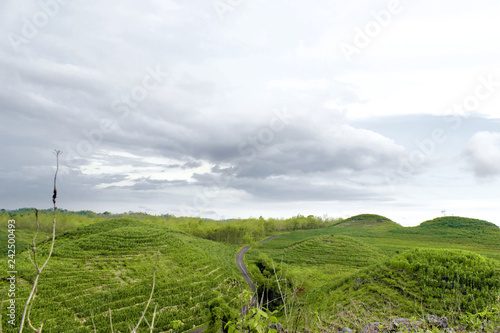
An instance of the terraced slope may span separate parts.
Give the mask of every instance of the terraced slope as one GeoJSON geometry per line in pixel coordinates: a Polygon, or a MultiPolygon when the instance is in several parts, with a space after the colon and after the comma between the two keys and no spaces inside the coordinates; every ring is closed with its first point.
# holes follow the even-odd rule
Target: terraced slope
{"type": "Polygon", "coordinates": [[[350,237],[344,236],[326,235],[305,240],[291,246],[273,254],[273,257],[281,258],[288,263],[296,263],[312,265],[334,265],[354,267],[363,267],[378,261],[383,254],[374,248],[363,244],[350,237]]]}
{"type": "Polygon", "coordinates": [[[319,305],[322,299],[324,308],[330,308],[336,303],[353,310],[357,305],[362,304],[373,311],[379,311],[383,308],[396,316],[411,313],[431,313],[442,316],[446,315],[451,317],[458,314],[481,311],[488,305],[495,304],[500,292],[499,262],[468,251],[456,250],[428,249],[414,249],[403,253],[379,264],[365,269],[343,279],[324,285],[311,299],[317,300],[319,305]]]}
{"type": "Polygon", "coordinates": [[[315,233],[311,232],[296,232],[278,236],[271,242],[260,244],[248,252],[247,263],[256,262],[258,257],[263,254],[274,260],[278,264],[283,263],[288,265],[287,270],[291,278],[297,281],[307,290],[328,282],[348,275],[362,268],[388,258],[375,247],[363,243],[353,238],[341,235],[327,234],[305,237],[315,233]]]}
{"type": "MultiPolygon", "coordinates": [[[[206,303],[214,297],[214,293],[222,294],[232,306],[239,307],[239,294],[242,288],[247,288],[234,262],[237,249],[233,246],[200,239],[166,227],[123,219],[116,219],[73,230],[56,238],[54,254],[40,279],[37,297],[32,310],[32,322],[37,326],[44,322],[44,332],[93,332],[93,320],[99,332],[110,332],[110,320],[108,310],[111,309],[114,331],[130,331],[129,327],[134,327],[141,315],[151,292],[153,269],[157,259],[156,285],[152,305],[146,316],[150,322],[156,305],[155,333],[173,328],[173,321],[178,320],[183,323],[182,332],[204,323],[206,303]]],[[[27,257],[24,253],[18,256],[18,271],[20,276],[18,305],[24,303],[35,275],[27,257]]],[[[38,257],[45,257],[48,252],[48,243],[41,247],[38,257]]],[[[141,331],[149,332],[145,323],[141,331]]]]}

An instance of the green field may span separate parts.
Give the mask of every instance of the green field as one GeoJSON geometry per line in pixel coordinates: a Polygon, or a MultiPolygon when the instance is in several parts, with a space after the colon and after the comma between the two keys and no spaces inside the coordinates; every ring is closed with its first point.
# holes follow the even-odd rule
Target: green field
{"type": "MultiPolygon", "coordinates": [[[[128,219],[110,219],[63,233],[56,238],[54,253],[41,278],[31,317],[35,327],[44,322],[44,331],[61,332],[89,332],[93,330],[93,321],[100,332],[110,332],[109,313],[110,308],[115,330],[126,331],[137,323],[150,295],[154,269],[157,265],[156,282],[153,298],[153,305],[146,317],[151,319],[155,305],[157,306],[156,325],[164,330],[170,329],[174,320],[180,320],[186,330],[205,323],[205,304],[217,294],[222,294],[235,308],[240,306],[239,295],[245,286],[234,263],[237,247],[193,237],[183,232],[159,225],[128,219]]],[[[35,276],[25,251],[17,256],[18,284],[18,303],[20,310],[35,276]]],[[[38,256],[44,258],[48,252],[48,242],[40,246],[38,256]]],[[[4,316],[3,328],[10,333],[9,327],[4,316]]]]}
{"type": "Polygon", "coordinates": [[[353,217],[323,229],[294,231],[277,237],[271,241],[254,246],[248,253],[246,259],[253,275],[259,276],[258,262],[267,257],[281,267],[286,264],[287,276],[301,292],[297,302],[307,311],[321,313],[325,322],[338,329],[342,324],[359,328],[369,321],[381,321],[401,316],[413,317],[425,314],[447,315],[458,319],[462,314],[480,312],[489,305],[498,306],[500,291],[500,229],[494,224],[484,221],[455,217],[445,217],[427,221],[416,227],[403,227],[381,216],[365,214],[353,217]],[[419,269],[402,268],[396,264],[409,256],[420,258],[419,269]],[[440,279],[451,281],[446,285],[438,284],[430,290],[428,279],[432,280],[438,274],[431,269],[422,274],[426,266],[438,269],[440,279]],[[455,294],[463,284],[472,287],[461,290],[452,302],[452,297],[443,295],[451,288],[455,294]],[[476,295],[475,300],[465,295],[476,295]],[[465,271],[464,275],[460,275],[461,270],[465,271]],[[462,259],[477,256],[469,260],[462,259]],[[471,292],[478,291],[477,295],[471,292]]]}
{"type": "MultiPolygon", "coordinates": [[[[89,212],[62,212],[56,217],[63,222],[58,227],[53,255],[41,276],[31,315],[31,323],[47,332],[93,332],[95,326],[98,332],[110,332],[110,310],[115,333],[130,331],[138,321],[151,293],[153,273],[156,266],[156,282],[151,305],[145,317],[150,323],[156,307],[154,332],[185,332],[208,322],[210,301],[220,299],[237,313],[244,303],[243,292],[249,289],[235,263],[237,251],[248,242],[252,244],[244,259],[259,289],[259,296],[289,330],[334,332],[345,326],[358,329],[368,322],[389,320],[400,316],[420,318],[428,314],[447,315],[454,324],[467,323],[482,313],[489,319],[499,311],[500,281],[500,228],[489,222],[457,217],[444,217],[424,222],[416,227],[404,227],[382,216],[365,214],[346,219],[324,220],[319,218],[298,216],[288,219],[256,219],[221,221],[140,214],[106,215],[89,212]],[[265,243],[253,242],[275,234],[279,236],[265,243]]],[[[0,237],[2,244],[7,244],[6,222],[9,218],[18,221],[16,265],[18,276],[16,298],[18,327],[23,307],[36,275],[25,248],[35,234],[34,217],[32,209],[2,214],[0,237]]],[[[41,231],[37,237],[38,257],[41,261],[47,256],[50,245],[51,212],[47,211],[40,215],[41,231]]],[[[9,324],[5,301],[2,307],[2,332],[16,332],[9,324]]],[[[2,271],[7,272],[7,251],[2,254],[2,271]]],[[[147,324],[143,321],[139,332],[150,332],[147,324]]],[[[3,277],[0,286],[6,291],[9,283],[3,277]]]]}

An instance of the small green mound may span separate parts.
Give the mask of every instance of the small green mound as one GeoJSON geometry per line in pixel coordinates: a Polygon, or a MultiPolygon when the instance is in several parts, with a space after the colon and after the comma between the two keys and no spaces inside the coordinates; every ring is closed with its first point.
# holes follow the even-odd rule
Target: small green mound
{"type": "Polygon", "coordinates": [[[382,259],[386,259],[386,256],[375,249],[347,236],[329,235],[315,237],[297,243],[283,251],[283,260],[288,263],[293,263],[313,265],[322,265],[329,264],[354,267],[363,267],[377,262],[382,259]]]}
{"type": "Polygon", "coordinates": [[[432,308],[440,307],[444,304],[455,305],[460,309],[469,312],[473,312],[484,309],[488,305],[495,301],[500,292],[500,269],[497,262],[472,252],[455,250],[414,249],[394,258],[390,262],[390,266],[413,277],[418,283],[424,301],[432,308]]]}
{"type": "Polygon", "coordinates": [[[98,223],[78,228],[58,236],[56,242],[61,242],[63,243],[54,250],[54,256],[62,256],[85,257],[99,255],[104,255],[125,254],[150,247],[151,248],[156,248],[170,244],[173,242],[180,242],[174,235],[180,233],[168,227],[125,219],[113,219],[108,221],[98,223]]]}
{"type": "Polygon", "coordinates": [[[495,232],[499,232],[500,228],[493,223],[482,220],[469,218],[450,216],[441,217],[426,221],[420,224],[417,228],[422,229],[457,229],[478,230],[482,230],[495,232]]]}
{"type": "Polygon", "coordinates": [[[386,227],[402,227],[399,224],[383,216],[378,215],[374,214],[361,214],[348,218],[344,220],[340,223],[334,226],[339,227],[357,227],[355,228],[363,227],[367,228],[386,227]]]}
{"type": "Polygon", "coordinates": [[[330,290],[329,298],[326,302],[327,307],[337,303],[349,307],[353,300],[362,302],[372,308],[378,308],[382,304],[388,304],[400,314],[425,312],[440,315],[447,315],[454,313],[478,312],[495,303],[500,291],[500,269],[498,262],[471,252],[458,250],[414,249],[405,252],[384,263],[371,267],[323,287],[323,291],[330,290]]]}
{"type": "Polygon", "coordinates": [[[122,228],[118,228],[105,232],[75,240],[72,245],[78,249],[85,251],[98,251],[103,254],[120,253],[134,251],[146,247],[154,247],[166,245],[172,237],[169,231],[162,230],[158,228],[138,227],[124,227],[122,228]]]}

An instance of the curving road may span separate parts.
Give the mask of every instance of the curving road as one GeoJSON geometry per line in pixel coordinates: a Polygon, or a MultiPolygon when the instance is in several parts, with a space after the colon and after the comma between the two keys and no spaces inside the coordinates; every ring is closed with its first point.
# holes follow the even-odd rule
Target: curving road
{"type": "MultiPolygon", "coordinates": [[[[249,245],[240,250],[237,255],[236,261],[237,265],[241,272],[243,276],[249,285],[251,289],[252,292],[255,292],[255,286],[252,281],[249,273],[244,263],[244,256],[246,252],[251,246],[249,245]]],[[[263,243],[268,241],[278,236],[279,235],[274,235],[259,242],[259,243],[263,243]]]]}
{"type": "MultiPolygon", "coordinates": [[[[244,256],[246,252],[246,251],[252,246],[248,245],[247,246],[243,248],[238,252],[236,260],[237,265],[246,281],[250,287],[253,294],[255,294],[255,286],[251,279],[251,277],[244,263],[244,256]]],[[[253,296],[251,300],[250,299],[250,304],[244,306],[241,310],[242,315],[244,315],[248,313],[250,307],[254,305],[256,301],[253,296]]],[[[259,243],[263,243],[268,241],[278,236],[279,235],[276,235],[269,237],[259,242],[259,243]]]]}
{"type": "MultiPolygon", "coordinates": [[[[244,256],[246,252],[251,246],[247,245],[238,252],[236,259],[236,263],[242,274],[245,279],[250,287],[253,294],[255,294],[255,286],[252,281],[250,274],[244,263],[244,256]]],[[[251,306],[257,301],[252,297],[249,305],[245,305],[241,310],[242,315],[247,314],[251,306]]],[[[258,243],[263,243],[268,241],[278,236],[279,235],[274,235],[263,240],[258,243]]],[[[189,332],[191,333],[200,333],[204,332],[204,327],[189,332]]]]}

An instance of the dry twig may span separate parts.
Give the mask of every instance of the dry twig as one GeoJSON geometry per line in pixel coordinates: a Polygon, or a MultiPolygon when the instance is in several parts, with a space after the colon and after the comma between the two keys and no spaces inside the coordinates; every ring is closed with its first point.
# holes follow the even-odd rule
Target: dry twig
{"type": "Polygon", "coordinates": [[[40,275],[47,264],[52,254],[54,248],[55,238],[56,216],[57,209],[56,205],[57,191],[57,176],[59,169],[59,157],[62,152],[63,151],[55,150],[56,160],[57,164],[54,179],[54,189],[52,198],[54,211],[53,223],[52,228],[52,239],[50,251],[48,256],[43,265],[39,267],[36,255],[37,250],[36,247],[36,238],[40,227],[38,217],[38,210],[36,210],[36,216],[37,230],[33,239],[32,246],[33,260],[30,254],[30,259],[36,270],[37,274],[34,281],[33,286],[25,305],[22,317],[20,326],[19,333],[22,333],[26,319],[29,326],[34,332],[41,333],[43,325],[42,323],[39,329],[34,328],[30,320],[29,315],[33,302],[35,296],[40,275]]]}

